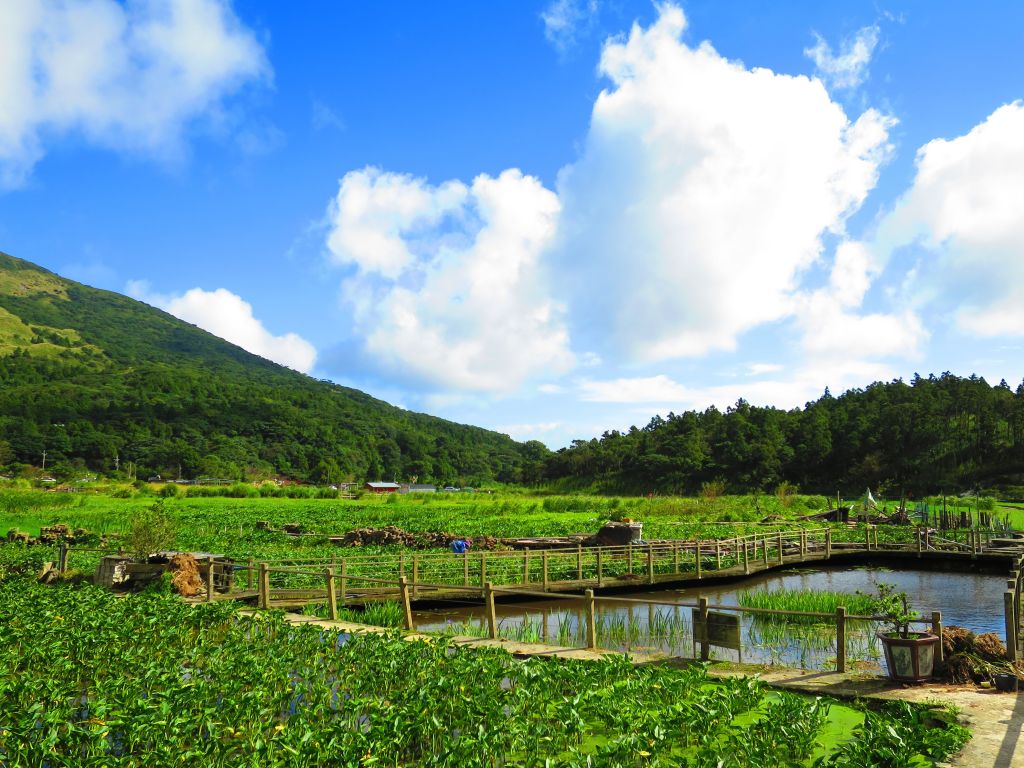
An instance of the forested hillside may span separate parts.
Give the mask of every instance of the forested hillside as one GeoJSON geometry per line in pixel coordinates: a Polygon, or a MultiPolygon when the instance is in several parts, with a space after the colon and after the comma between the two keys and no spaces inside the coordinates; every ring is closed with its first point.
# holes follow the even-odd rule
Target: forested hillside
{"type": "Polygon", "coordinates": [[[27,262],[0,253],[0,466],[18,462],[40,466],[44,450],[51,471],[87,468],[106,472],[135,463],[139,477],[151,474],[234,478],[278,475],[325,482],[418,477],[421,482],[478,483],[493,479],[510,481],[537,479],[546,450],[540,443],[520,444],[501,434],[399,409],[361,392],[314,379],[260,358],[163,312],[126,297],[74,283],[27,262]]]}
{"type": "Polygon", "coordinates": [[[1019,484],[1024,470],[1024,384],[1013,390],[1004,381],[993,387],[979,377],[963,378],[946,373],[940,376],[875,384],[834,397],[828,393],[801,409],[789,411],[751,406],[742,400],[724,412],[715,409],[656,417],[644,428],[607,432],[599,439],[577,442],[550,457],[545,474],[552,480],[622,492],[695,492],[708,482],[723,481],[730,491],[769,489],[786,480],[809,492],[862,491],[865,486],[911,492],[951,490],[1001,483],[1019,484]]]}

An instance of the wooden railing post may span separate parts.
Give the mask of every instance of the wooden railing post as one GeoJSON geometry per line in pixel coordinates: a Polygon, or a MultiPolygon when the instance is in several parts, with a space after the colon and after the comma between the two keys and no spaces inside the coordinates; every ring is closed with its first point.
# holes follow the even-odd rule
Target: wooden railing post
{"type": "Polygon", "coordinates": [[[598,648],[597,641],[596,614],[594,591],[590,589],[585,590],[586,622],[586,638],[587,648],[592,650],[598,648]]]}
{"type": "Polygon", "coordinates": [[[543,591],[548,591],[549,587],[548,564],[548,550],[542,550],[542,577],[543,591]]]}
{"type": "Polygon", "coordinates": [[[214,558],[210,557],[208,560],[207,571],[206,598],[206,602],[212,602],[214,597],[214,558]]]}
{"type": "Polygon", "coordinates": [[[480,584],[482,589],[486,583],[487,572],[486,555],[486,551],[481,551],[480,556],[480,584]]]}
{"type": "Polygon", "coordinates": [[[627,571],[628,575],[633,576],[633,546],[632,542],[627,544],[627,550],[628,564],[627,571]]]}
{"type": "Polygon", "coordinates": [[[716,540],[715,548],[716,566],[716,570],[720,571],[722,568],[721,541],[716,540]]]}
{"type": "Polygon", "coordinates": [[[749,575],[750,572],[749,561],[748,541],[745,537],[743,540],[743,561],[744,573],[749,575]]]}
{"type": "Polygon", "coordinates": [[[944,657],[942,637],[942,626],[941,611],[933,611],[931,615],[932,625],[932,633],[939,637],[940,641],[937,645],[936,652],[938,661],[940,662],[944,661],[944,657]]]}
{"type": "MultiPolygon", "coordinates": [[[[801,530],[800,535],[800,558],[803,562],[806,558],[808,546],[807,545],[808,539],[806,530],[801,530]]],[[[825,534],[829,537],[829,531],[825,534]]]]}
{"type": "Polygon", "coordinates": [[[922,533],[919,527],[916,530],[916,551],[919,558],[922,553],[922,533]]]}
{"type": "Polygon", "coordinates": [[[871,533],[870,526],[866,525],[865,528],[865,546],[867,551],[870,552],[871,550],[871,533]]]}
{"type": "Polygon", "coordinates": [[[58,564],[58,572],[61,574],[66,574],[69,554],[69,548],[66,542],[62,540],[59,547],[58,564]]]}
{"type": "Polygon", "coordinates": [[[342,557],[340,563],[340,595],[341,605],[346,608],[347,605],[347,562],[345,557],[342,557]]]}
{"type": "Polygon", "coordinates": [[[1013,590],[1007,590],[1004,594],[1004,612],[1005,634],[1007,653],[1007,659],[1011,661],[1017,661],[1017,640],[1018,628],[1016,622],[1015,609],[1014,604],[1015,596],[1013,590]]]}
{"type": "Polygon", "coordinates": [[[674,573],[678,575],[680,572],[679,545],[676,541],[672,546],[673,548],[673,563],[674,573]]]}
{"type": "MultiPolygon", "coordinates": [[[[698,597],[698,620],[700,624],[700,635],[699,639],[700,645],[700,659],[707,662],[710,658],[710,645],[708,642],[708,630],[707,626],[708,618],[708,598],[704,597],[698,597]]],[[[744,549],[746,552],[746,542],[744,542],[744,549]]]]}
{"type": "Polygon", "coordinates": [[[825,535],[826,559],[830,559],[831,555],[831,528],[825,530],[825,535]]]}
{"type": "Polygon", "coordinates": [[[269,573],[269,564],[262,561],[259,565],[258,604],[258,608],[265,609],[269,609],[270,596],[269,573]]]}
{"type": "Polygon", "coordinates": [[[411,583],[412,589],[412,593],[414,598],[418,596],[419,568],[419,555],[415,553],[413,554],[412,569],[412,579],[411,583]]]}
{"type": "Polygon", "coordinates": [[[696,574],[698,580],[702,579],[702,569],[701,546],[699,538],[696,543],[695,550],[696,574]]]}
{"type": "Polygon", "coordinates": [[[597,588],[602,588],[603,577],[602,548],[598,546],[596,553],[597,588]]]}
{"type": "Polygon", "coordinates": [[[325,576],[327,591],[328,614],[331,621],[338,621],[338,616],[337,596],[335,578],[335,571],[333,567],[326,568],[325,576]]]}
{"type": "Polygon", "coordinates": [[[406,560],[404,547],[399,553],[399,572],[398,574],[400,578],[406,576],[406,571],[405,562],[406,560]]]}
{"type": "Polygon", "coordinates": [[[582,544],[577,545],[576,561],[577,581],[583,581],[583,551],[582,544]]]}
{"type": "Polygon", "coordinates": [[[522,582],[525,586],[529,584],[529,558],[530,552],[529,547],[525,547],[523,551],[523,569],[522,582]]]}
{"type": "Polygon", "coordinates": [[[847,610],[845,606],[839,606],[836,610],[836,628],[837,632],[836,657],[836,671],[843,674],[846,670],[846,618],[847,610]]]}
{"type": "Polygon", "coordinates": [[[469,552],[465,551],[462,556],[463,562],[463,586],[468,587],[469,585],[469,552]]]}
{"type": "Polygon", "coordinates": [[[411,608],[410,592],[408,583],[404,575],[399,577],[399,588],[403,609],[403,623],[406,630],[414,630],[414,623],[411,608]]]}
{"type": "Polygon", "coordinates": [[[489,637],[493,640],[498,639],[498,630],[496,617],[495,600],[491,582],[485,582],[484,588],[489,637]]]}
{"type": "Polygon", "coordinates": [[[653,584],[655,580],[654,575],[654,562],[653,545],[649,543],[647,547],[647,567],[648,583],[653,584]]]}
{"type": "Polygon", "coordinates": [[[767,568],[769,564],[768,542],[768,538],[766,535],[762,537],[762,549],[763,563],[765,568],[767,568]]]}
{"type": "Polygon", "coordinates": [[[784,548],[783,533],[780,531],[777,536],[778,556],[778,561],[779,565],[784,564],[784,548]]]}
{"type": "Polygon", "coordinates": [[[250,557],[248,563],[246,581],[246,590],[251,592],[253,588],[254,574],[255,566],[254,559],[250,557]]]}

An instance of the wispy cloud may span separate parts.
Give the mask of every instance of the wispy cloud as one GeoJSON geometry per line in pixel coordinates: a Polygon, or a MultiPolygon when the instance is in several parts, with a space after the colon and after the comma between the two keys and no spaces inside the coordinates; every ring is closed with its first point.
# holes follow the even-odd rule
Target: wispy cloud
{"type": "Polygon", "coordinates": [[[579,39],[587,34],[594,28],[600,8],[599,0],[553,0],[541,14],[547,40],[557,49],[563,53],[575,46],[579,39]]]}
{"type": "Polygon", "coordinates": [[[839,53],[835,54],[826,40],[815,32],[816,45],[806,49],[804,54],[814,62],[818,74],[830,88],[839,90],[856,88],[868,78],[868,68],[879,41],[880,29],[877,24],[860,29],[852,36],[841,41],[839,53]]]}

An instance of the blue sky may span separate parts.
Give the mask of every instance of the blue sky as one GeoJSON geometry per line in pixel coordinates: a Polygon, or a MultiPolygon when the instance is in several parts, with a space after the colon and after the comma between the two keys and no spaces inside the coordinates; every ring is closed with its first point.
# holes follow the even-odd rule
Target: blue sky
{"type": "Polygon", "coordinates": [[[427,4],[229,2],[225,0],[26,0],[0,7],[0,249],[81,281],[134,296],[292,368],[361,389],[404,407],[559,445],[648,421],[654,414],[748,401],[786,407],[877,380],[948,371],[1018,384],[1024,374],[1024,76],[1024,6],[1013,3],[870,3],[639,2],[609,0],[427,4]]]}

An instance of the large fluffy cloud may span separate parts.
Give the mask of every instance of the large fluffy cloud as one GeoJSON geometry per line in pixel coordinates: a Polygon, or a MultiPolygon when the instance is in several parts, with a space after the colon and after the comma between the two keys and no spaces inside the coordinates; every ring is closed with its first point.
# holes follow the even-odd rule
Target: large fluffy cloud
{"type": "Polygon", "coordinates": [[[99,145],[162,152],[174,151],[185,123],[210,109],[246,81],[264,76],[269,71],[262,47],[233,13],[229,0],[99,0],[22,0],[0,3],[0,183],[8,186],[20,183],[43,154],[48,135],[77,130],[99,145]]]}
{"type": "Polygon", "coordinates": [[[777,74],[724,59],[706,42],[692,49],[680,40],[686,21],[679,7],[663,6],[658,21],[646,30],[635,25],[627,39],[607,43],[600,66],[613,85],[598,97],[581,159],[563,171],[558,187],[564,210],[560,241],[561,271],[574,279],[572,334],[588,348],[610,346],[618,356],[650,361],[734,348],[738,335],[755,326],[792,314],[799,275],[821,255],[823,233],[843,231],[845,221],[873,187],[886,150],[890,119],[871,109],[852,122],[818,80],[777,74]]]}
{"type": "Polygon", "coordinates": [[[915,288],[924,295],[941,300],[944,306],[957,306],[956,321],[963,331],[981,336],[1024,336],[1024,134],[1024,105],[1018,102],[1002,106],[965,135],[949,140],[936,138],[918,151],[916,176],[912,186],[880,228],[879,247],[890,250],[915,242],[929,254],[917,267],[915,288]]]}
{"type": "Polygon", "coordinates": [[[332,226],[327,245],[335,261],[354,270],[342,289],[364,339],[366,353],[385,368],[425,379],[444,389],[508,392],[536,373],[559,374],[573,365],[560,307],[550,298],[539,258],[556,231],[560,206],[557,197],[536,179],[510,169],[495,178],[481,174],[469,185],[455,181],[433,186],[420,179],[370,168],[346,174],[328,214],[332,226]]]}
{"type": "Polygon", "coordinates": [[[127,294],[161,308],[180,319],[193,324],[252,353],[305,373],[309,372],[315,364],[317,353],[313,345],[294,332],[276,336],[269,332],[254,315],[252,306],[239,296],[223,288],[210,291],[194,288],[181,295],[167,296],[151,293],[146,282],[136,281],[128,284],[127,294]]]}

